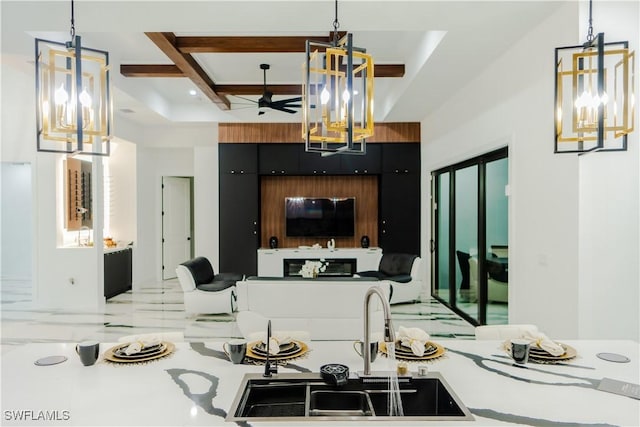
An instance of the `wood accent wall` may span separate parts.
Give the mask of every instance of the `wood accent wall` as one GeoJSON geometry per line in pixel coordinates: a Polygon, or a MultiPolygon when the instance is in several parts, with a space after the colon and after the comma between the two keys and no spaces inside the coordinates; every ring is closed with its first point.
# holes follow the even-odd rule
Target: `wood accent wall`
{"type": "MultiPolygon", "coordinates": [[[[219,143],[302,143],[302,125],[298,123],[219,123],[218,129],[219,135],[219,143]]],[[[399,123],[375,123],[374,134],[366,143],[419,143],[421,139],[419,122],[401,122],[399,123]]]]}
{"type": "Polygon", "coordinates": [[[360,240],[363,235],[369,235],[371,247],[378,246],[378,176],[287,176],[279,177],[263,176],[260,183],[261,189],[261,247],[269,247],[269,236],[276,236],[278,240],[278,246],[282,248],[290,248],[304,245],[311,246],[317,242],[326,248],[328,238],[310,238],[286,237],[285,222],[285,197],[355,197],[356,201],[355,236],[335,238],[337,248],[347,248],[360,247],[360,240]]]}

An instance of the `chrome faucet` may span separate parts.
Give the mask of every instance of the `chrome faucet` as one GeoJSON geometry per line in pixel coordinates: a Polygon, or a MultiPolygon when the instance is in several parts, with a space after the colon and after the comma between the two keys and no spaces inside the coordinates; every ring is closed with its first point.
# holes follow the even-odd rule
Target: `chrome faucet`
{"type": "Polygon", "coordinates": [[[364,368],[363,375],[367,376],[371,374],[371,358],[369,316],[369,303],[371,298],[375,293],[381,301],[383,309],[385,322],[384,325],[384,342],[395,342],[395,331],[392,323],[390,306],[388,301],[381,288],[377,287],[370,287],[365,295],[364,304],[364,329],[363,350],[364,368]]]}

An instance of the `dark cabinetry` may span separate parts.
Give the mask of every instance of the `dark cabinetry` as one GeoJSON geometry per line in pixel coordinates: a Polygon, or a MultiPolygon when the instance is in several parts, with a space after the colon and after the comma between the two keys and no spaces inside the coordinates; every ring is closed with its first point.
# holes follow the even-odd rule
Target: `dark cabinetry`
{"type": "Polygon", "coordinates": [[[382,144],[368,144],[367,146],[365,155],[339,155],[341,163],[341,169],[344,174],[356,174],[360,175],[365,174],[379,174],[381,170],[381,166],[382,144]]]}
{"type": "Polygon", "coordinates": [[[342,155],[322,156],[318,153],[309,153],[305,151],[303,144],[281,143],[258,144],[258,171],[260,175],[341,175],[364,174],[379,174],[381,169],[382,144],[368,144],[366,155],[342,155]]]}
{"type": "Polygon", "coordinates": [[[304,151],[304,146],[300,155],[300,173],[306,175],[333,175],[342,173],[341,166],[341,155],[323,156],[318,153],[311,153],[304,151]]]}
{"type": "Polygon", "coordinates": [[[259,184],[257,171],[258,161],[258,152],[256,144],[219,144],[220,174],[219,178],[220,222],[220,272],[233,272],[248,275],[255,275],[257,271],[257,251],[259,244],[259,184]]]}
{"type": "Polygon", "coordinates": [[[233,272],[249,275],[257,275],[257,252],[260,242],[260,175],[355,175],[366,174],[379,176],[379,245],[385,252],[420,253],[420,143],[381,143],[368,145],[366,155],[336,155],[324,157],[317,153],[305,153],[303,144],[244,144],[219,144],[220,177],[220,271],[233,272]]]}
{"type": "Polygon", "coordinates": [[[132,289],[132,248],[104,253],[104,295],[107,300],[119,294],[132,289]]]}
{"type": "Polygon", "coordinates": [[[386,144],[383,144],[382,155],[382,173],[420,173],[421,160],[420,155],[420,144],[412,143],[390,143],[386,144]]]}
{"type": "Polygon", "coordinates": [[[380,181],[380,189],[379,244],[384,252],[398,252],[416,254],[420,254],[420,223],[421,213],[420,162],[420,144],[391,143],[383,145],[382,166],[383,171],[380,181]]]}
{"type": "Polygon", "coordinates": [[[219,163],[220,173],[239,174],[251,173],[256,174],[258,170],[257,144],[219,144],[219,163]]]}
{"type": "Polygon", "coordinates": [[[299,173],[299,158],[304,149],[301,144],[290,144],[259,144],[259,173],[262,175],[295,175],[299,173]]]}

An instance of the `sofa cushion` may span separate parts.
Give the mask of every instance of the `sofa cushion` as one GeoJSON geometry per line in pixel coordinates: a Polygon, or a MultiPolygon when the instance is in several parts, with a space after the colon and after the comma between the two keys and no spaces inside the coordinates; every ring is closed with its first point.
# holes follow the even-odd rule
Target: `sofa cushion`
{"type": "Polygon", "coordinates": [[[373,270],[369,271],[367,271],[357,272],[357,275],[361,277],[374,278],[381,280],[385,280],[387,276],[379,271],[373,270]]]}
{"type": "Polygon", "coordinates": [[[388,276],[384,279],[391,281],[399,283],[409,283],[412,279],[411,275],[409,274],[401,274],[403,275],[388,276]]]}
{"type": "Polygon", "coordinates": [[[405,254],[401,254],[384,254],[380,261],[379,270],[387,276],[410,275],[414,260],[417,258],[417,255],[405,254]]]}
{"type": "Polygon", "coordinates": [[[214,271],[212,266],[208,259],[204,257],[197,257],[193,259],[188,261],[181,264],[189,269],[194,279],[195,284],[197,285],[210,283],[214,281],[214,271]]]}

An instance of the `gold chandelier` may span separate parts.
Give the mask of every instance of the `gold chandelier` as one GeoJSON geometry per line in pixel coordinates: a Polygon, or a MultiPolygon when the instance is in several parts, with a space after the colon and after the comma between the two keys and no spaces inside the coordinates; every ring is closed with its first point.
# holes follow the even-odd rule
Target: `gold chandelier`
{"type": "Polygon", "coordinates": [[[590,0],[589,7],[589,26],[587,40],[583,45],[555,48],[556,77],[555,92],[555,153],[580,153],[597,150],[604,151],[622,151],[627,149],[627,135],[634,130],[635,98],[634,78],[635,68],[635,54],[629,51],[628,41],[605,43],[603,32],[593,36],[592,17],[592,4],[590,0]]]}
{"type": "Polygon", "coordinates": [[[365,139],[373,135],[374,128],[373,111],[374,85],[374,67],[372,57],[362,48],[354,47],[352,34],[347,34],[338,40],[337,0],[335,4],[336,16],[334,23],[333,41],[330,43],[306,40],[306,59],[303,65],[302,111],[303,117],[302,136],[305,141],[306,152],[318,152],[325,156],[339,153],[344,154],[366,154],[365,139]]]}
{"type": "Polygon", "coordinates": [[[110,98],[110,86],[108,52],[81,46],[81,37],[75,34],[74,17],[74,0],[71,0],[71,41],[64,43],[40,39],[36,39],[36,81],[37,151],[64,153],[84,154],[108,156],[110,152],[112,109],[110,98]]]}

